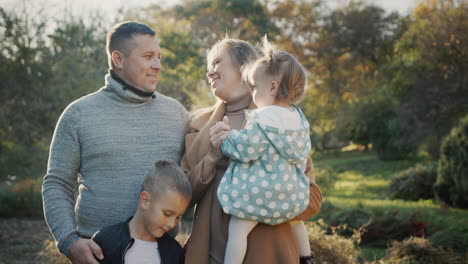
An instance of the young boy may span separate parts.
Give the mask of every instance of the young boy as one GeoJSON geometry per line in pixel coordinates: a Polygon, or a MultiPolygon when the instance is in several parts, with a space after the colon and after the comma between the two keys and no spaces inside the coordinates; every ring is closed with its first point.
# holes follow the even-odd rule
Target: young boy
{"type": "Polygon", "coordinates": [[[179,243],[166,233],[177,225],[188,205],[192,194],[191,187],[183,171],[176,164],[165,161],[158,161],[144,182],[139,198],[139,203],[135,215],[124,222],[103,228],[94,235],[92,239],[100,246],[105,258],[99,263],[124,263],[128,264],[141,263],[165,264],[170,263],[184,263],[183,251],[179,243]]]}

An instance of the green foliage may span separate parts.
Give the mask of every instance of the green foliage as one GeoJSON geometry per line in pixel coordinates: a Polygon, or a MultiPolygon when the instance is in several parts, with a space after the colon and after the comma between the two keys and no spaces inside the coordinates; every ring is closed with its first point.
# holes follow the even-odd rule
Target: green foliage
{"type": "Polygon", "coordinates": [[[439,200],[453,206],[461,208],[468,208],[468,116],[465,116],[456,127],[454,127],[448,136],[443,141],[441,149],[441,156],[438,165],[438,172],[437,181],[434,187],[435,194],[439,200]]]}
{"type": "Polygon", "coordinates": [[[416,146],[407,140],[408,136],[411,132],[410,130],[399,123],[397,113],[392,105],[385,101],[372,103],[362,103],[347,107],[345,111],[337,117],[337,128],[338,134],[342,139],[366,146],[371,143],[373,149],[381,160],[399,160],[408,158],[416,149],[416,146]]]}
{"type": "Polygon", "coordinates": [[[436,166],[432,165],[426,166],[419,164],[414,167],[401,172],[393,179],[388,188],[389,195],[391,199],[398,199],[411,200],[415,201],[421,199],[430,199],[434,197],[433,190],[433,186],[437,178],[437,171],[436,166]]]}
{"type": "Polygon", "coordinates": [[[38,163],[38,156],[45,153],[42,135],[50,128],[50,105],[43,103],[51,98],[44,91],[47,83],[51,77],[48,64],[42,62],[42,58],[49,56],[50,52],[45,45],[45,31],[48,23],[42,18],[33,18],[29,16],[22,18],[20,14],[12,14],[1,8],[0,9],[0,60],[0,106],[0,156],[0,172],[4,179],[8,175],[29,175],[38,172],[33,169],[38,163]],[[33,28],[28,27],[35,24],[33,28]]]}
{"type": "MultiPolygon", "coordinates": [[[[404,170],[415,167],[417,163],[425,163],[429,161],[382,161],[367,153],[355,152],[342,152],[338,157],[332,156],[322,156],[313,160],[316,167],[330,166],[335,170],[338,178],[335,183],[335,187],[326,193],[324,197],[325,200],[319,213],[312,220],[322,219],[327,223],[331,224],[330,218],[335,215],[336,224],[342,225],[346,224],[351,227],[347,220],[337,221],[348,218],[350,223],[360,220],[352,218],[353,213],[362,211],[371,212],[371,221],[360,231],[368,230],[362,233],[362,246],[384,248],[391,239],[402,240],[411,236],[422,235],[429,236],[438,231],[448,229],[453,229],[462,234],[466,234],[468,230],[466,222],[468,211],[452,208],[445,210],[440,210],[439,205],[430,200],[407,201],[403,200],[391,200],[385,194],[388,187],[395,174],[404,170]],[[339,212],[348,211],[349,215],[339,212]]],[[[363,222],[370,218],[362,217],[360,221],[363,222]]],[[[347,229],[340,229],[341,233],[347,229]]]]}
{"type": "Polygon", "coordinates": [[[381,105],[379,108],[375,108],[369,124],[371,141],[379,159],[384,160],[393,160],[406,159],[415,150],[415,146],[411,145],[411,142],[406,141],[408,133],[410,134],[409,128],[402,126],[397,118],[397,114],[391,106],[381,105]]]}
{"type": "Polygon", "coordinates": [[[348,208],[339,211],[333,214],[329,217],[329,221],[330,225],[335,226],[345,225],[345,227],[340,234],[349,234],[350,231],[356,230],[370,223],[373,217],[373,213],[368,210],[361,208],[348,208]]]}
{"type": "MultiPolygon", "coordinates": [[[[266,5],[257,0],[238,0],[234,1],[214,0],[184,0],[181,4],[163,11],[173,15],[171,17],[177,20],[187,20],[189,23],[189,30],[191,33],[191,38],[194,43],[198,43],[205,50],[210,48],[215,42],[224,37],[227,33],[230,37],[241,38],[248,41],[259,41],[262,36],[267,33],[276,33],[277,29],[268,16],[266,5]]],[[[159,18],[154,23],[159,24],[159,18]]]]}
{"type": "Polygon", "coordinates": [[[468,230],[465,232],[461,232],[458,230],[450,229],[442,230],[435,233],[431,235],[430,240],[432,244],[439,247],[450,248],[456,252],[460,253],[464,253],[468,247],[468,230]]]}
{"type": "Polygon", "coordinates": [[[16,177],[10,177],[11,180],[4,183],[0,184],[0,217],[35,217],[40,218],[43,216],[42,207],[42,199],[41,192],[42,180],[26,179],[16,182],[16,177]]]}
{"type": "Polygon", "coordinates": [[[314,169],[314,173],[316,180],[317,185],[319,186],[322,192],[322,194],[327,194],[328,190],[332,189],[334,184],[337,179],[336,172],[330,167],[319,167],[321,168],[316,168],[314,169]]]}
{"type": "Polygon", "coordinates": [[[40,12],[36,17],[29,14],[29,10],[8,12],[0,7],[0,51],[0,77],[1,81],[0,86],[0,145],[0,179],[4,179],[9,175],[14,175],[20,179],[37,177],[45,172],[48,145],[57,119],[65,106],[75,99],[83,95],[96,90],[103,85],[103,75],[106,69],[106,56],[104,52],[105,34],[100,23],[100,18],[96,17],[85,23],[85,17],[77,19],[72,17],[64,21],[55,21],[40,12]],[[54,21],[57,25],[50,35],[46,34],[46,30],[54,21]]]}
{"type": "Polygon", "coordinates": [[[310,119],[326,129],[323,133],[333,130],[335,126],[343,125],[343,120],[348,118],[359,122],[354,126],[351,121],[345,123],[345,129],[351,129],[352,138],[364,144],[370,140],[367,131],[367,127],[362,127],[362,122],[367,123],[368,118],[361,122],[358,117],[349,112],[349,108],[375,101],[383,96],[380,87],[380,72],[391,56],[393,51],[392,47],[398,38],[400,27],[400,19],[396,13],[388,14],[381,8],[375,5],[352,1],[346,6],[327,12],[321,11],[316,27],[318,27],[310,32],[316,32],[312,42],[305,45],[313,58],[311,65],[308,69],[311,73],[308,94],[304,100],[311,107],[306,107],[305,112],[310,119]]]}
{"type": "Polygon", "coordinates": [[[371,142],[370,134],[372,129],[371,125],[372,115],[374,114],[371,108],[377,108],[377,106],[366,104],[359,104],[352,107],[348,107],[346,111],[341,112],[338,116],[336,123],[337,134],[341,139],[351,141],[354,143],[362,145],[367,147],[371,142]]]}
{"type": "Polygon", "coordinates": [[[460,258],[456,256],[449,250],[444,249],[440,247],[433,247],[428,239],[412,237],[400,242],[395,241],[387,251],[387,255],[381,260],[376,263],[381,264],[462,264],[460,258]]]}
{"type": "Polygon", "coordinates": [[[376,216],[371,219],[368,224],[361,228],[362,236],[362,244],[369,244],[375,246],[385,247],[388,242],[394,240],[400,241],[409,237],[423,237],[427,236],[428,230],[427,232],[428,223],[422,220],[422,216],[419,212],[415,212],[409,215],[401,214],[397,211],[393,211],[381,216],[376,216]]]}
{"type": "Polygon", "coordinates": [[[418,213],[406,214],[400,214],[399,211],[392,211],[379,216],[370,210],[358,207],[358,208],[335,209],[326,213],[319,214],[331,227],[336,227],[335,232],[343,236],[350,236],[355,234],[356,230],[360,232],[360,242],[364,245],[370,245],[380,247],[384,247],[389,241],[396,240],[400,241],[411,236],[423,237],[427,235],[428,231],[428,227],[426,222],[422,221],[422,215],[418,213]]]}
{"type": "Polygon", "coordinates": [[[468,46],[463,44],[468,42],[468,3],[464,1],[422,1],[415,9],[407,29],[395,45],[395,53],[393,61],[387,65],[384,75],[386,80],[385,90],[390,98],[398,102],[399,108],[398,118],[403,125],[412,129],[408,140],[418,145],[427,145],[432,158],[437,160],[442,139],[460,118],[467,114],[468,96],[468,81],[466,77],[468,46]]]}

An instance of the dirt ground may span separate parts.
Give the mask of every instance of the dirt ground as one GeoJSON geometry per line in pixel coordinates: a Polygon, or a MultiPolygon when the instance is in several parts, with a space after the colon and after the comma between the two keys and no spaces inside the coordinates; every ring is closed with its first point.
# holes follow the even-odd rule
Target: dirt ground
{"type": "Polygon", "coordinates": [[[67,259],[59,254],[53,241],[52,236],[44,220],[42,219],[0,219],[0,264],[13,264],[46,263],[51,264],[70,263],[67,259]]]}

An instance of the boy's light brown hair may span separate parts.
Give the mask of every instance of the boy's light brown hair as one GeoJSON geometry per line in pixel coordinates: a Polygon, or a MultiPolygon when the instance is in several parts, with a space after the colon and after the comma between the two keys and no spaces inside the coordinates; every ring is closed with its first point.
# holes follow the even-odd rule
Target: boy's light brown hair
{"type": "Polygon", "coordinates": [[[192,195],[192,191],[191,186],[185,174],[181,168],[174,163],[167,161],[157,161],[154,165],[152,170],[145,180],[142,187],[142,192],[144,191],[148,192],[151,196],[152,200],[158,199],[162,196],[168,191],[172,191],[177,192],[189,200],[190,200],[192,195]]]}

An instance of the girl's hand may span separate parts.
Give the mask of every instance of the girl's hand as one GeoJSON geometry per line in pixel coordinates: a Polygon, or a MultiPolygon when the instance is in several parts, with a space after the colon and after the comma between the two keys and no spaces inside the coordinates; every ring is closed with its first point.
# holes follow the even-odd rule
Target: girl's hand
{"type": "Polygon", "coordinates": [[[224,116],[222,121],[218,122],[214,126],[210,128],[210,141],[214,148],[218,149],[222,142],[228,138],[231,128],[229,125],[229,122],[227,116],[224,116]]]}

